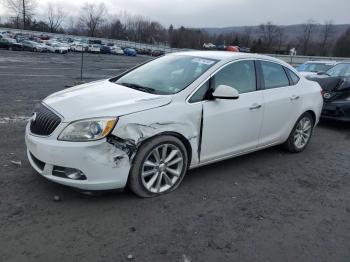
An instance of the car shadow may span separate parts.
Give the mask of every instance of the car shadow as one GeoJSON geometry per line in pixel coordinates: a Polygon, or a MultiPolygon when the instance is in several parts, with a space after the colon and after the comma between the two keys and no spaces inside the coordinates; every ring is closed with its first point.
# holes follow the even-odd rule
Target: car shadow
{"type": "MultiPolygon", "coordinates": [[[[284,150],[279,146],[275,146],[270,148],[244,155],[231,158],[189,170],[182,183],[179,189],[162,197],[166,197],[180,191],[179,195],[193,188],[196,190],[200,190],[200,188],[206,184],[211,184],[216,183],[217,179],[221,179],[224,181],[233,179],[238,181],[247,175],[243,171],[247,169],[255,173],[260,173],[261,169],[265,164],[268,159],[282,158],[289,153],[284,150]],[[251,166],[252,161],[255,165],[251,166]]],[[[142,200],[134,194],[127,188],[119,190],[101,191],[83,191],[47,181],[42,181],[48,189],[46,190],[49,192],[54,192],[62,198],[62,201],[81,201],[91,203],[104,203],[115,202],[122,203],[132,201],[132,202],[142,200]]]]}
{"type": "Polygon", "coordinates": [[[344,131],[349,132],[350,130],[350,121],[348,122],[334,120],[328,119],[321,119],[319,125],[319,126],[324,128],[342,132],[344,131]]]}

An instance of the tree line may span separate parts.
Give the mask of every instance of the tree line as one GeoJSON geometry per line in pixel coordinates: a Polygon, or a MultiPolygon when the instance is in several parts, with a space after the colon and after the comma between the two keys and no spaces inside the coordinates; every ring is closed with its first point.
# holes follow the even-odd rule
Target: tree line
{"type": "Polygon", "coordinates": [[[125,40],[143,43],[168,45],[174,48],[202,49],[204,43],[212,43],[218,45],[231,45],[251,48],[251,52],[264,53],[275,53],[288,54],[291,48],[295,48],[299,55],[340,56],[350,57],[350,28],[336,40],[334,34],[335,29],[332,21],[327,21],[322,24],[317,23],[311,19],[301,25],[303,31],[294,39],[289,39],[284,27],[268,22],[255,27],[246,27],[239,32],[215,34],[210,34],[203,29],[187,28],[183,26],[176,28],[172,25],[167,29],[158,22],[140,15],[133,15],[123,12],[116,15],[109,15],[104,3],[97,4],[92,2],[83,4],[80,9],[79,16],[75,18],[68,17],[66,12],[61,6],[50,3],[46,5],[45,19],[38,19],[36,15],[36,0],[2,0],[7,10],[9,15],[5,22],[0,20],[0,25],[5,27],[26,29],[36,31],[56,33],[64,33],[85,36],[125,40]]]}

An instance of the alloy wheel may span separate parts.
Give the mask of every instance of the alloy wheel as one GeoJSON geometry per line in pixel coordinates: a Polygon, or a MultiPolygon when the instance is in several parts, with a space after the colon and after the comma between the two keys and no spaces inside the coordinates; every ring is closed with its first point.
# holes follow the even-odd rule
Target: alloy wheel
{"type": "Polygon", "coordinates": [[[176,146],[172,144],[162,144],[153,149],[148,155],[145,159],[143,163],[141,173],[141,177],[142,183],[146,190],[153,193],[161,193],[166,191],[173,187],[180,178],[184,168],[184,157],[180,149],[176,146]]]}
{"type": "Polygon", "coordinates": [[[303,117],[299,122],[295,130],[294,135],[294,145],[299,149],[300,149],[304,148],[307,144],[311,136],[312,130],[312,121],[307,117],[303,117]]]}

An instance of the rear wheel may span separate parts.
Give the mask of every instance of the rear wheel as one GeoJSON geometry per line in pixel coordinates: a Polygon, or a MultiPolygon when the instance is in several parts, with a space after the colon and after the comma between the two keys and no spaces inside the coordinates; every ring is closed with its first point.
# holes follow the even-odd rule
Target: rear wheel
{"type": "Polygon", "coordinates": [[[284,147],[289,151],[293,153],[295,153],[303,151],[307,146],[311,138],[313,132],[314,122],[313,118],[310,113],[304,113],[298,120],[295,125],[288,139],[284,144],[284,147]]]}
{"type": "Polygon", "coordinates": [[[142,145],[135,157],[131,170],[128,183],[130,189],[137,195],[141,197],[152,197],[161,195],[173,191],[178,187],[186,173],[188,168],[188,155],[185,147],[179,139],[175,137],[166,135],[153,138],[142,145]]]}

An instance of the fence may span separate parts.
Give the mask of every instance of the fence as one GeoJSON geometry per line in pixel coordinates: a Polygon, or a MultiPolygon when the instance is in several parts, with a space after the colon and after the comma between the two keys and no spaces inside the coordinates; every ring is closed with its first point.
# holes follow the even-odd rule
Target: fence
{"type": "MultiPolygon", "coordinates": [[[[120,40],[101,38],[80,36],[64,34],[47,33],[27,30],[4,28],[0,27],[0,31],[9,31],[17,33],[31,34],[36,35],[42,34],[47,35],[51,37],[63,38],[72,38],[86,40],[90,39],[93,40],[101,40],[102,42],[106,42],[113,43],[121,47],[125,47],[144,48],[154,50],[161,50],[167,53],[177,52],[182,51],[189,51],[192,49],[186,49],[172,48],[166,45],[158,44],[152,44],[140,43],[124,40],[120,40]]],[[[341,61],[350,60],[350,58],[338,57],[328,57],[306,56],[293,56],[287,55],[267,54],[270,56],[278,58],[294,66],[299,65],[307,61],[319,61],[326,60],[337,61],[341,61]]]]}
{"type": "Polygon", "coordinates": [[[278,58],[294,66],[299,65],[306,62],[307,61],[325,61],[323,60],[332,61],[349,61],[350,59],[350,58],[338,57],[328,57],[308,56],[296,56],[284,55],[268,54],[268,55],[273,57],[278,58]]]}

